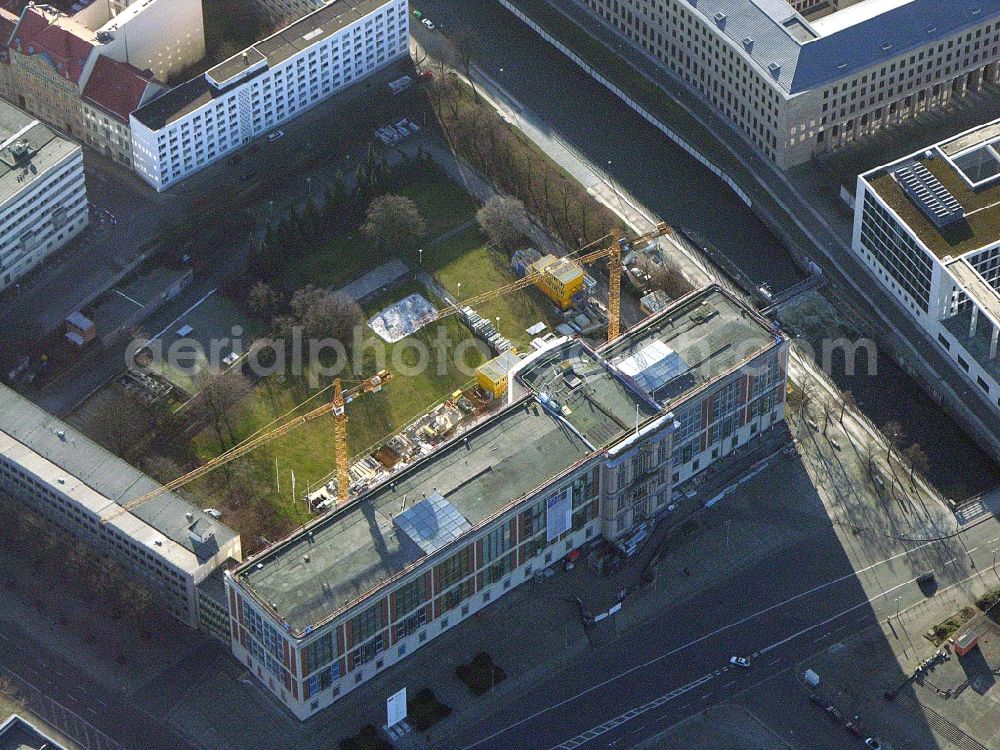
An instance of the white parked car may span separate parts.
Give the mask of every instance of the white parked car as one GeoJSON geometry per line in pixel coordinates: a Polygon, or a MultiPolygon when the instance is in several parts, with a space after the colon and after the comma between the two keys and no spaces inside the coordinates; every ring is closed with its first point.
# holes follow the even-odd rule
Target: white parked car
{"type": "Polygon", "coordinates": [[[731,666],[743,668],[750,668],[750,660],[746,657],[732,656],[729,662],[731,666]]]}
{"type": "Polygon", "coordinates": [[[431,20],[427,18],[422,18],[421,23],[431,30],[435,30],[435,24],[431,20]]]}
{"type": "Polygon", "coordinates": [[[277,130],[270,133],[267,137],[269,142],[273,142],[279,139],[284,136],[284,132],[281,130],[277,130]]]}

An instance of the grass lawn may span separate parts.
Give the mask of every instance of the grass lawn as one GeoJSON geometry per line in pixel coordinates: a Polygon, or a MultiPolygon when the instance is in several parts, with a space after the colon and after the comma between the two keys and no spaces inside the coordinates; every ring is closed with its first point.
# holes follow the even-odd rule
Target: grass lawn
{"type": "Polygon", "coordinates": [[[427,238],[432,239],[440,234],[473,218],[477,209],[477,204],[461,187],[440,171],[434,170],[424,178],[404,186],[398,193],[413,200],[425,222],[428,230],[427,238]]]}
{"type": "Polygon", "coordinates": [[[372,268],[370,253],[366,241],[359,232],[335,231],[320,240],[314,251],[307,256],[285,265],[275,279],[275,286],[290,296],[293,292],[310,284],[319,287],[340,287],[372,268]]]}
{"type": "MultiPolygon", "coordinates": [[[[309,284],[324,287],[339,287],[357,278],[374,267],[371,250],[365,237],[359,232],[335,231],[320,240],[316,248],[309,256],[287,264],[276,279],[276,285],[288,294],[309,284]]],[[[432,170],[421,178],[406,185],[399,192],[415,202],[428,228],[427,240],[431,240],[450,229],[474,218],[477,206],[473,200],[443,172],[432,170]]]]}
{"type": "MultiPolygon", "coordinates": [[[[358,354],[357,361],[365,363],[361,371],[367,374],[385,366],[395,377],[381,392],[357,399],[347,406],[349,448],[353,457],[363,454],[455,391],[471,382],[475,368],[485,360],[479,350],[462,343],[472,340],[472,334],[454,315],[394,344],[388,344],[366,329],[365,347],[373,355],[358,354]],[[466,350],[463,364],[456,362],[457,353],[466,350]],[[437,346],[438,341],[446,341],[446,347],[437,346]]],[[[297,497],[328,478],[334,470],[335,460],[332,422],[328,417],[303,425],[258,450],[246,460],[254,482],[281,516],[296,524],[308,518],[304,505],[291,503],[291,471],[295,472],[297,497]],[[280,495],[276,492],[275,459],[282,489],[280,495]]],[[[320,405],[331,396],[329,391],[316,396],[317,391],[329,383],[328,378],[318,377],[320,388],[311,388],[306,377],[274,375],[259,382],[233,424],[237,440],[243,440],[305,400],[315,397],[296,413],[303,413],[320,405]]],[[[372,300],[364,309],[368,317],[387,305],[416,291],[430,298],[422,286],[413,282],[397,287],[385,297],[372,300]]],[[[213,428],[208,427],[193,439],[195,449],[201,460],[208,460],[223,450],[213,428]]],[[[216,475],[223,475],[222,469],[192,486],[213,496],[213,502],[228,507],[225,483],[216,475]]],[[[345,375],[344,380],[356,379],[352,372],[345,375]]]]}
{"type": "MultiPolygon", "coordinates": [[[[505,255],[490,248],[485,237],[476,226],[449,238],[425,252],[425,263],[438,282],[454,295],[459,296],[459,285],[462,299],[481,294],[518,280],[505,255]]],[[[528,288],[476,305],[476,312],[487,318],[500,317],[500,331],[519,347],[527,347],[531,338],[524,330],[539,321],[545,321],[551,328],[560,322],[555,306],[535,287],[528,288]]]]}
{"type": "MultiPolygon", "coordinates": [[[[366,327],[364,351],[356,353],[345,382],[386,367],[395,377],[380,393],[367,395],[347,405],[349,450],[353,456],[361,456],[457,390],[472,383],[475,368],[491,355],[454,314],[394,344],[385,343],[366,327]]],[[[263,526],[268,535],[288,530],[309,518],[305,505],[292,499],[291,478],[294,470],[297,498],[331,478],[335,465],[333,425],[327,416],[297,428],[230,466],[240,483],[253,485],[256,503],[275,510],[275,517],[263,526]]],[[[424,246],[423,269],[457,297],[459,282],[463,299],[517,280],[506,256],[491,249],[478,226],[472,226],[438,243],[424,246]]],[[[294,261],[285,268],[276,285],[289,293],[308,284],[335,288],[354,279],[375,265],[367,243],[359,232],[335,232],[307,258],[294,261]]],[[[308,399],[312,399],[295,413],[301,414],[330,399],[330,392],[316,393],[329,383],[329,375],[317,377],[318,386],[311,386],[306,376],[273,375],[260,381],[234,419],[233,430],[236,441],[246,439],[308,399]]],[[[443,173],[433,171],[399,190],[415,201],[428,226],[429,240],[474,218],[476,203],[443,173]]],[[[500,317],[500,330],[522,348],[530,342],[523,330],[541,320],[553,327],[559,320],[557,311],[541,293],[532,288],[476,306],[478,312],[489,318],[500,317]]],[[[233,509],[235,495],[223,468],[191,485],[217,507],[233,509]]],[[[411,293],[420,292],[439,308],[442,304],[413,280],[363,304],[366,319],[411,293]]],[[[229,439],[222,445],[212,426],[206,428],[192,440],[195,453],[204,462],[229,447],[229,439]]],[[[239,529],[243,523],[239,512],[226,519],[239,529]]]]}

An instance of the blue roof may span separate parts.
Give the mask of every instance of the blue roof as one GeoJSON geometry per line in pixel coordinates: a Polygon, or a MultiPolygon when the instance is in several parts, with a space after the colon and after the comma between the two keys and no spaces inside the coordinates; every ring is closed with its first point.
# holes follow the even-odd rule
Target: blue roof
{"type": "Polygon", "coordinates": [[[828,84],[897,57],[909,50],[926,46],[932,40],[943,39],[965,28],[979,25],[991,18],[1000,18],[1000,0],[912,0],[849,26],[824,34],[801,16],[785,0],[687,0],[694,10],[715,26],[744,57],[749,57],[787,93],[796,94],[828,84]]]}

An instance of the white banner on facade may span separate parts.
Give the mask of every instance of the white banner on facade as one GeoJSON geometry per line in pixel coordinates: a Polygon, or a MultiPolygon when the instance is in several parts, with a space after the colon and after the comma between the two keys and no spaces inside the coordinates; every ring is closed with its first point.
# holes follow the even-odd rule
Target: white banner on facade
{"type": "Polygon", "coordinates": [[[387,699],[387,728],[391,728],[404,720],[407,716],[407,708],[406,689],[405,687],[387,699]]]}
{"type": "Polygon", "coordinates": [[[561,492],[549,497],[546,502],[547,543],[550,543],[572,527],[572,489],[568,487],[561,492]]]}

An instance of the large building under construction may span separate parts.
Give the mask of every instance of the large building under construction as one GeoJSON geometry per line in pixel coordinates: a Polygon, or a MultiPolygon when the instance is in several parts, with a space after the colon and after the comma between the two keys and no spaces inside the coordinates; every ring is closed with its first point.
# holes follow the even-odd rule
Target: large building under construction
{"type": "Polygon", "coordinates": [[[233,652],[298,718],[307,718],[598,535],[624,542],[666,510],[675,487],[783,418],[788,339],[763,318],[715,285],[685,296],[609,344],[595,350],[576,339],[558,339],[520,361],[510,373],[507,405],[498,413],[354,501],[319,518],[226,575],[233,652]]]}

